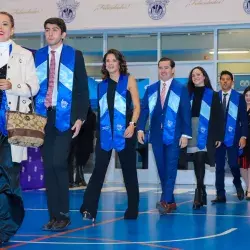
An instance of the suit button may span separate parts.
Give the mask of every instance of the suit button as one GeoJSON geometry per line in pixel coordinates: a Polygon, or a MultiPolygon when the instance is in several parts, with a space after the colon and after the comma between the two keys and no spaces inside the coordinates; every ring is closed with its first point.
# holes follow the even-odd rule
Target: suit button
{"type": "Polygon", "coordinates": [[[19,88],[21,88],[21,85],[19,84],[16,86],[19,88]]]}
{"type": "Polygon", "coordinates": [[[8,69],[10,69],[10,66],[8,66],[8,69]]]}
{"type": "Polygon", "coordinates": [[[27,102],[24,100],[21,102],[25,104],[27,102]]]}
{"type": "Polygon", "coordinates": [[[11,102],[7,103],[10,104],[11,104],[11,102]]]}

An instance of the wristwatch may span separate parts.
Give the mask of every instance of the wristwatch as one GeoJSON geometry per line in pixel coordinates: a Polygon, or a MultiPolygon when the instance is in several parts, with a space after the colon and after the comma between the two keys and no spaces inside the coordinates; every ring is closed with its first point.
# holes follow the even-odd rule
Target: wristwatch
{"type": "Polygon", "coordinates": [[[137,124],[136,123],[136,122],[131,121],[130,123],[129,121],[129,125],[134,125],[135,128],[137,124]]]}

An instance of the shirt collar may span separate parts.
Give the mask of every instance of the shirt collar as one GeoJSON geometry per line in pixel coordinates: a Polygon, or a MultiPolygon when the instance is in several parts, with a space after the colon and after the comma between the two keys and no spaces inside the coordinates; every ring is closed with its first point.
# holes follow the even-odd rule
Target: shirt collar
{"type": "Polygon", "coordinates": [[[230,90],[226,92],[222,91],[222,96],[224,94],[228,94],[229,97],[232,91],[232,89],[230,89],[230,90]]]}
{"type": "Polygon", "coordinates": [[[52,49],[49,45],[48,53],[50,54],[52,50],[55,51],[57,51],[55,52],[61,54],[62,48],[63,48],[63,44],[61,44],[58,48],[54,49],[52,49]]]}
{"type": "Polygon", "coordinates": [[[11,40],[9,40],[5,42],[0,42],[0,48],[5,48],[9,46],[10,46],[11,42],[11,40]]]}
{"type": "MultiPolygon", "coordinates": [[[[171,83],[173,79],[172,77],[171,79],[170,79],[165,82],[168,87],[171,83]]],[[[160,80],[161,84],[162,86],[164,82],[163,80],[160,80]]]]}

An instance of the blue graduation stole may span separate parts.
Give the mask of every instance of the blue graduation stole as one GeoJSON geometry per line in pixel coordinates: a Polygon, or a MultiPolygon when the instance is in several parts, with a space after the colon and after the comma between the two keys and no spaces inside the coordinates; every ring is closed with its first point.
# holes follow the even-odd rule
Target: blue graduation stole
{"type": "MultiPolygon", "coordinates": [[[[169,89],[169,95],[168,102],[166,110],[164,123],[163,130],[163,140],[164,144],[168,145],[172,144],[174,140],[176,123],[176,118],[179,107],[181,92],[184,85],[174,80],[173,80],[169,89]]],[[[150,120],[150,124],[152,121],[152,117],[157,101],[160,81],[158,81],[158,82],[148,87],[148,100],[149,106],[150,120]]]]}
{"type": "MultiPolygon", "coordinates": [[[[67,45],[63,45],[60,61],[58,76],[58,84],[58,90],[56,110],[56,122],[55,126],[59,131],[63,132],[67,130],[71,127],[70,122],[71,111],[73,82],[75,62],[75,49],[67,45]]],[[[48,65],[48,45],[36,52],[35,60],[36,70],[38,78],[40,85],[40,89],[38,94],[36,97],[36,112],[41,115],[47,116],[47,113],[45,104],[45,100],[48,88],[48,71],[47,73],[48,65]]]]}
{"type": "MultiPolygon", "coordinates": [[[[6,92],[4,89],[2,92],[2,101],[0,109],[0,132],[5,136],[7,136],[8,132],[7,133],[6,122],[6,112],[9,108],[7,103],[7,99],[6,92]]],[[[10,44],[9,49],[9,55],[11,54],[12,50],[12,44],[10,44]]]]}
{"type": "MultiPolygon", "coordinates": [[[[211,111],[211,107],[213,95],[213,90],[209,89],[210,88],[205,88],[201,105],[199,120],[198,131],[197,143],[197,147],[201,150],[205,148],[207,143],[208,129],[211,111]]],[[[192,97],[191,104],[193,100],[193,95],[192,97]]]]}
{"type": "Polygon", "coordinates": [[[114,107],[113,133],[112,135],[112,130],[109,112],[108,107],[107,97],[108,81],[107,79],[103,81],[99,84],[99,96],[100,118],[100,136],[101,148],[106,151],[110,151],[110,150],[114,149],[118,152],[125,148],[125,140],[124,133],[126,129],[126,99],[128,80],[128,75],[120,75],[115,94],[114,107]]]}
{"type": "Polygon", "coordinates": [[[163,127],[163,141],[165,145],[169,145],[173,143],[175,134],[176,121],[177,113],[179,108],[181,92],[184,85],[180,83],[173,80],[170,86],[169,91],[169,95],[168,102],[166,110],[165,119],[163,127]]]}
{"type": "MultiPolygon", "coordinates": [[[[235,131],[236,129],[236,125],[238,113],[238,109],[240,97],[240,94],[234,90],[232,88],[228,105],[228,111],[226,125],[225,131],[224,144],[228,147],[232,146],[234,142],[235,131]]],[[[220,98],[222,98],[222,91],[219,91],[220,98]]]]}

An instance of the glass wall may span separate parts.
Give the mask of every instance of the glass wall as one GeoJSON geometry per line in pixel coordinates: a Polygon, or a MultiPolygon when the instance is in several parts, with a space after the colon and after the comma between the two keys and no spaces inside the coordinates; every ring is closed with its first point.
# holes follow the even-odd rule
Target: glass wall
{"type": "Polygon", "coordinates": [[[152,62],[157,61],[157,35],[155,34],[132,34],[130,35],[116,35],[108,36],[108,49],[112,49],[112,48],[116,49],[120,51],[124,54],[125,57],[127,62],[152,62]]]}
{"type": "Polygon", "coordinates": [[[236,29],[232,30],[219,30],[218,35],[218,59],[221,60],[243,60],[250,59],[250,29],[236,29]]]}
{"type": "Polygon", "coordinates": [[[41,47],[41,39],[40,35],[36,36],[14,36],[13,40],[19,45],[29,49],[37,50],[38,49],[41,47]]]}
{"type": "Polygon", "coordinates": [[[169,57],[176,61],[192,61],[209,60],[213,60],[213,51],[214,45],[213,32],[183,32],[181,33],[163,33],[161,37],[161,44],[162,56],[169,57]]]}
{"type": "Polygon", "coordinates": [[[65,43],[81,51],[82,51],[83,55],[84,55],[85,63],[99,63],[102,61],[103,53],[103,36],[101,35],[88,36],[74,35],[68,35],[65,40],[65,43]]]}

